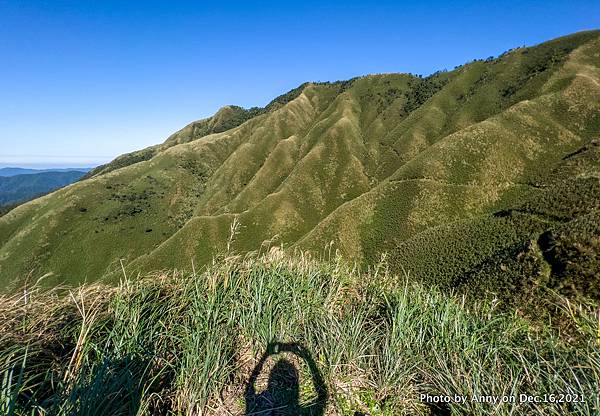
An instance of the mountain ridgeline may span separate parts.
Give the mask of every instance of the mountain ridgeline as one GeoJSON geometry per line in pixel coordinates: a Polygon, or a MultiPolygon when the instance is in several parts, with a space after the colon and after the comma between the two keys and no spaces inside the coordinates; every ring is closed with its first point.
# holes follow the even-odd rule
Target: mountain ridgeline
{"type": "Polygon", "coordinates": [[[516,48],[494,59],[480,60],[426,77],[403,74],[369,75],[342,82],[306,83],[261,108],[224,107],[213,117],[190,124],[167,139],[165,143],[123,156],[88,173],[84,180],[21,206],[0,217],[0,282],[9,290],[44,275],[48,285],[114,278],[123,270],[130,276],[152,270],[200,267],[228,249],[238,253],[266,249],[273,245],[312,251],[318,255],[337,252],[347,260],[365,266],[377,263],[385,252],[390,268],[406,271],[413,279],[476,294],[487,292],[512,300],[530,296],[534,287],[548,287],[573,296],[600,298],[600,31],[574,34],[532,47],[516,48]]]}

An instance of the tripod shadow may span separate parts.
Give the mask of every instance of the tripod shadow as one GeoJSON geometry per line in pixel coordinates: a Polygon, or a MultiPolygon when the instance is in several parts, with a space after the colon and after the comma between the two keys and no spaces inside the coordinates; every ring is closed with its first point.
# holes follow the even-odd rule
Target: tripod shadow
{"type": "Polygon", "coordinates": [[[246,416],[296,415],[301,416],[322,416],[325,410],[328,394],[324,380],[316,364],[307,350],[300,345],[291,343],[269,343],[267,349],[254,369],[248,381],[245,392],[246,416]],[[305,362],[308,366],[317,396],[312,402],[305,404],[299,404],[300,388],[298,371],[293,363],[286,359],[279,360],[270,372],[266,390],[259,394],[256,393],[256,382],[267,359],[272,356],[283,352],[292,353],[305,362]]]}

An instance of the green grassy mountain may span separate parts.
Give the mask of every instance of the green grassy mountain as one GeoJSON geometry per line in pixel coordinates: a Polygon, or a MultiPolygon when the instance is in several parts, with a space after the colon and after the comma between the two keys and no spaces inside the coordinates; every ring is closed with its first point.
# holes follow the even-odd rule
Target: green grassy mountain
{"type": "Polygon", "coordinates": [[[532,47],[514,49],[495,59],[479,60],[426,77],[403,74],[370,75],[341,82],[304,84],[261,108],[225,107],[212,117],[188,125],[161,144],[119,158],[90,172],[82,181],[21,206],[0,218],[0,285],[14,288],[27,279],[46,275],[46,283],[94,281],[125,270],[128,275],[159,269],[189,269],[210,263],[214,255],[226,249],[245,252],[276,244],[326,254],[338,251],[342,257],[362,265],[375,264],[385,252],[393,269],[406,271],[413,279],[479,294],[483,288],[515,300],[541,284],[577,296],[599,297],[600,189],[600,31],[575,34],[532,47]]]}

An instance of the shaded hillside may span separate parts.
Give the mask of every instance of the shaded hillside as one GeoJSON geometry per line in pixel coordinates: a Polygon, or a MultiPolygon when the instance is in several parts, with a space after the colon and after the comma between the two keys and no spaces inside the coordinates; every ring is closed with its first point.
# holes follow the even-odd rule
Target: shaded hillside
{"type": "Polygon", "coordinates": [[[573,293],[597,297],[598,213],[600,163],[595,140],[600,139],[600,33],[584,32],[532,47],[513,50],[495,59],[471,62],[452,71],[421,77],[404,74],[370,75],[345,82],[305,84],[262,109],[246,110],[231,106],[174,134],[163,144],[122,157],[92,172],[86,180],[17,208],[0,219],[0,275],[7,285],[18,285],[24,276],[52,273],[47,282],[94,280],[125,267],[128,274],[166,268],[187,269],[209,263],[216,252],[227,246],[241,252],[259,249],[266,244],[281,244],[321,252],[337,249],[344,258],[366,265],[375,263],[384,252],[389,254],[392,267],[405,270],[415,279],[476,291],[482,286],[501,293],[526,293],[533,284],[542,284],[573,293]]]}
{"type": "Polygon", "coordinates": [[[82,171],[66,171],[64,172],[52,171],[47,172],[23,174],[11,176],[0,177],[0,206],[14,204],[31,199],[63,187],[72,183],[80,179],[86,173],[82,171]]]}

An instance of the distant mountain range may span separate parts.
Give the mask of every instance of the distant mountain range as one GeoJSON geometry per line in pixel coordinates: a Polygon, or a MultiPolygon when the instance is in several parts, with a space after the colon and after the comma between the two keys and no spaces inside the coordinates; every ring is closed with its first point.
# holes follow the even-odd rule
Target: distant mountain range
{"type": "Polygon", "coordinates": [[[338,256],[365,267],[377,263],[384,254],[392,270],[405,270],[413,279],[477,294],[492,292],[503,298],[519,299],[533,285],[542,285],[576,296],[600,297],[600,32],[591,30],[530,47],[515,48],[494,59],[479,60],[425,77],[408,74],[369,75],[341,82],[303,84],[262,108],[225,107],[210,118],[191,123],[159,145],[122,156],[90,172],[78,183],[20,206],[0,218],[0,286],[18,286],[27,275],[53,273],[45,282],[53,283],[115,278],[123,265],[129,274],[162,269],[185,269],[210,263],[216,254],[228,248],[240,254],[277,245],[311,251],[319,256],[338,256]]]}
{"type": "Polygon", "coordinates": [[[90,169],[59,169],[41,170],[14,168],[2,168],[0,171],[0,213],[1,207],[11,206],[40,196],[48,193],[77,181],[87,173],[90,169]]]}
{"type": "Polygon", "coordinates": [[[6,167],[4,168],[0,168],[0,177],[7,177],[19,175],[34,174],[53,172],[82,172],[87,173],[93,168],[64,168],[42,169],[33,169],[13,167],[6,167]]]}

